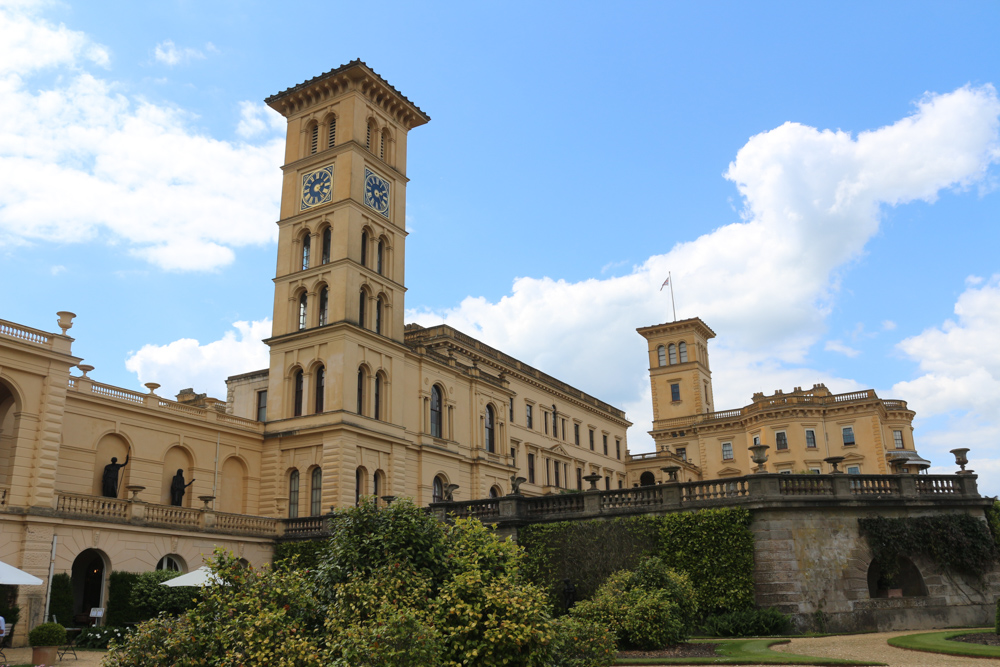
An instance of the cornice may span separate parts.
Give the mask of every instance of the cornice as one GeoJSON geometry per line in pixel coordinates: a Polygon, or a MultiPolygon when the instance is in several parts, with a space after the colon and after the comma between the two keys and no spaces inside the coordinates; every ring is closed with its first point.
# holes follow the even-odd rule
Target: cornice
{"type": "Polygon", "coordinates": [[[715,332],[709,327],[700,318],[696,317],[683,320],[637,328],[636,331],[645,338],[665,333],[677,332],[692,329],[707,339],[711,339],[716,336],[715,332]]]}

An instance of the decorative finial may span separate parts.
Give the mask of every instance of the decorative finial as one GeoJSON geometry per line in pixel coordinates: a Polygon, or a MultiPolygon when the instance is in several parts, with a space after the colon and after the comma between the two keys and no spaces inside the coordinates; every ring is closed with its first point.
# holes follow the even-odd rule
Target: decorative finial
{"type": "Polygon", "coordinates": [[[66,333],[73,325],[73,320],[76,316],[76,314],[68,311],[61,311],[57,312],[58,319],[57,324],[61,329],[62,335],[66,335],[66,333]]]}

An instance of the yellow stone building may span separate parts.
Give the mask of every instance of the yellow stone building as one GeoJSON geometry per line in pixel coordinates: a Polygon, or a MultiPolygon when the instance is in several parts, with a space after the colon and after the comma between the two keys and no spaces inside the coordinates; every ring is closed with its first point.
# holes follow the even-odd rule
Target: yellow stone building
{"type": "Polygon", "coordinates": [[[741,476],[757,471],[749,448],[758,445],[767,446],[764,471],[782,473],[831,473],[835,462],[840,472],[859,474],[917,473],[931,464],[917,455],[912,434],[913,413],[904,401],[879,399],[873,389],[834,395],[822,383],[805,390],[799,387],[788,393],[777,390],[773,395],[755,394],[750,405],[737,409],[719,410],[715,408],[707,343],[716,335],[699,317],[637,329],[647,341],[654,421],[651,433],[657,447],[654,453],[631,455],[628,462],[628,483],[633,486],[666,482],[670,473],[663,468],[675,467],[679,481],[694,481],[741,476]]]}
{"type": "MultiPolygon", "coordinates": [[[[266,99],[288,122],[282,188],[269,367],[228,378],[225,402],[185,390],[173,400],[157,395],[155,382],[143,393],[99,383],[72,348],[72,312],[59,313],[60,334],[0,320],[0,559],[48,581],[50,572],[71,574],[77,614],[106,605],[111,570],[195,569],[217,544],[256,565],[269,560],[274,538],[305,518],[355,503],[361,495],[412,497],[421,505],[449,496],[462,500],[509,494],[513,478],[523,477],[522,494],[535,495],[584,488],[583,476],[598,473],[607,489],[626,485],[627,427],[624,412],[447,326],[403,326],[407,134],[430,117],[359,60],[266,99]],[[171,482],[179,470],[189,484],[179,506],[171,504],[171,482]],[[118,483],[112,498],[104,495],[105,474],[118,483]]],[[[45,586],[20,588],[22,620],[14,635],[17,642],[46,615],[45,586]]]]}

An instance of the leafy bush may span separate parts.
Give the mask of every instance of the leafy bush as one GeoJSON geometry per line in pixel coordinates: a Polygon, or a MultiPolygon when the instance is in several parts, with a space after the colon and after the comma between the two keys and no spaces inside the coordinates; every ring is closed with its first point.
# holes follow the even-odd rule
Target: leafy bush
{"type": "Polygon", "coordinates": [[[310,570],[315,570],[319,564],[322,552],[326,548],[327,540],[304,540],[291,542],[283,542],[275,544],[273,562],[278,563],[289,560],[296,555],[298,567],[310,570]]]}
{"type": "Polygon", "coordinates": [[[139,573],[120,572],[116,571],[111,573],[108,608],[106,619],[109,626],[123,626],[128,623],[136,623],[153,618],[162,613],[177,615],[193,607],[200,591],[186,587],[176,588],[161,585],[165,581],[180,576],[180,572],[162,570],[139,573]]]}
{"type": "Polygon", "coordinates": [[[612,665],[616,657],[615,637],[608,629],[594,622],[566,614],[554,622],[555,635],[549,647],[549,659],[546,667],[606,667],[612,665]]]}
{"type": "Polygon", "coordinates": [[[791,617],[773,608],[734,611],[709,617],[702,625],[703,632],[708,635],[723,637],[756,637],[780,635],[788,632],[791,626],[791,617]]]}
{"type": "Polygon", "coordinates": [[[32,646],[60,646],[66,644],[66,630],[61,624],[55,623],[44,623],[37,626],[29,632],[29,644],[32,646]]]}
{"type": "Polygon", "coordinates": [[[87,648],[106,649],[111,641],[122,642],[126,636],[130,632],[130,628],[124,627],[103,626],[101,627],[90,627],[82,629],[76,640],[77,647],[87,648]]]}
{"type": "Polygon", "coordinates": [[[6,625],[13,625],[18,622],[20,615],[20,607],[16,604],[17,596],[17,587],[10,585],[0,585],[0,616],[4,617],[6,625]]]}
{"type": "Polygon", "coordinates": [[[985,514],[990,531],[993,537],[994,542],[997,548],[1000,549],[1000,499],[995,498],[993,504],[985,510],[985,514]]]}
{"type": "Polygon", "coordinates": [[[598,590],[592,599],[578,604],[570,611],[573,616],[587,620],[605,627],[614,634],[618,647],[651,650],[678,643],[689,637],[697,609],[694,590],[687,575],[675,572],[666,567],[662,560],[654,557],[646,560],[634,571],[623,571],[613,574],[598,590]]]}
{"type": "Polygon", "coordinates": [[[557,608],[563,580],[570,579],[581,599],[590,598],[613,572],[633,569],[648,555],[660,556],[669,567],[688,574],[695,589],[696,602],[702,614],[752,608],[754,603],[753,558],[753,535],[749,529],[751,515],[745,508],[726,508],[679,513],[663,516],[646,516],[623,518],[608,521],[600,520],[529,525],[519,531],[519,544],[525,548],[525,571],[528,578],[547,589],[553,606],[557,608]]]}
{"type": "Polygon", "coordinates": [[[70,577],[67,573],[54,574],[52,579],[50,600],[49,607],[50,618],[54,617],[56,621],[72,625],[74,613],[74,601],[70,577]]]}

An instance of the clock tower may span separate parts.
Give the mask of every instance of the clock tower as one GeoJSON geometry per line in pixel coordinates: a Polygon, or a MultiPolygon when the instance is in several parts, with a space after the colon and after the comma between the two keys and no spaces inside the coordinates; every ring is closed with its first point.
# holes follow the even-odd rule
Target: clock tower
{"type": "MultiPolygon", "coordinates": [[[[261,494],[274,498],[279,510],[289,491],[281,487],[285,469],[303,469],[302,462],[311,460],[322,476],[322,506],[353,504],[357,462],[353,459],[358,448],[385,452],[386,460],[378,467],[392,478],[392,456],[405,460],[402,393],[404,369],[404,283],[406,144],[408,130],[430,121],[427,115],[359,59],[267,98],[265,102],[288,120],[282,188],[272,330],[266,404],[267,425],[261,494]]],[[[388,493],[385,489],[368,488],[370,494],[388,493]]]]}

